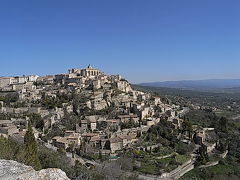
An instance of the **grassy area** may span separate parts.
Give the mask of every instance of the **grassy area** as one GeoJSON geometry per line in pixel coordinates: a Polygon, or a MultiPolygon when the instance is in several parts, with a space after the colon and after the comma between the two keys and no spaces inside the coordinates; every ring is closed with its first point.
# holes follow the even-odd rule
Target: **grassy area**
{"type": "Polygon", "coordinates": [[[155,160],[156,158],[172,154],[174,151],[170,148],[164,147],[162,148],[156,152],[152,151],[153,152],[147,152],[139,150],[134,150],[133,153],[135,154],[136,158],[140,158],[146,160],[155,160]]]}
{"type": "Polygon", "coordinates": [[[175,155],[171,157],[166,158],[158,160],[157,162],[161,164],[163,168],[166,172],[169,172],[175,169],[179,166],[186,162],[190,159],[189,157],[185,155],[181,155],[177,154],[178,155],[175,155]]]}
{"type": "Polygon", "coordinates": [[[240,128],[240,122],[235,122],[234,124],[239,130],[240,128]]]}
{"type": "Polygon", "coordinates": [[[209,171],[217,174],[225,174],[232,173],[230,174],[234,173],[234,171],[235,167],[228,165],[220,165],[222,164],[214,166],[208,168],[209,171]]]}
{"type": "Polygon", "coordinates": [[[142,161],[141,166],[138,170],[140,172],[146,174],[159,174],[160,172],[158,168],[157,168],[155,163],[153,162],[143,162],[142,161]]]}
{"type": "Polygon", "coordinates": [[[100,156],[99,154],[95,154],[90,157],[94,160],[109,160],[110,156],[106,155],[104,155],[100,156]]]}
{"type": "Polygon", "coordinates": [[[142,173],[149,174],[159,174],[161,170],[164,170],[165,172],[169,172],[175,169],[190,159],[188,156],[182,155],[176,154],[178,155],[173,155],[173,156],[161,159],[157,159],[152,156],[147,155],[143,158],[137,160],[141,162],[141,167],[138,169],[136,170],[142,173]]]}
{"type": "Polygon", "coordinates": [[[181,180],[189,180],[196,179],[200,180],[215,179],[219,178],[224,176],[224,180],[225,179],[229,180],[237,177],[238,180],[240,177],[240,168],[239,166],[227,165],[220,164],[215,166],[206,168],[196,168],[186,174],[182,177],[181,176],[181,180]],[[229,176],[227,177],[225,177],[225,175],[229,175],[229,176]]]}
{"type": "Polygon", "coordinates": [[[209,162],[215,162],[221,160],[221,158],[216,155],[212,155],[214,156],[209,156],[209,162]]]}
{"type": "Polygon", "coordinates": [[[184,164],[186,162],[191,158],[185,155],[179,155],[179,154],[175,156],[175,158],[176,162],[180,164],[184,164]]]}
{"type": "Polygon", "coordinates": [[[174,152],[173,149],[172,149],[169,147],[161,147],[157,153],[155,153],[153,152],[155,156],[165,156],[170,154],[174,152]]]}
{"type": "Polygon", "coordinates": [[[166,172],[170,172],[177,168],[179,166],[175,164],[169,164],[165,169],[166,172]]]}
{"type": "Polygon", "coordinates": [[[156,161],[158,161],[158,162],[164,165],[168,165],[171,161],[174,161],[174,158],[172,157],[167,157],[169,158],[164,158],[156,161]]]}

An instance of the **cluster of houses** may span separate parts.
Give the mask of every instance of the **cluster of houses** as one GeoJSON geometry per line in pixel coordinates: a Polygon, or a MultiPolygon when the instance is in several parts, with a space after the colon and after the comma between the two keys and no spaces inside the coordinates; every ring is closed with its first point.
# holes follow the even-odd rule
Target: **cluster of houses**
{"type": "MultiPolygon", "coordinates": [[[[119,75],[107,75],[89,65],[86,69],[69,69],[68,73],[64,74],[50,75],[40,77],[35,75],[31,76],[15,77],[0,77],[0,89],[2,93],[16,92],[19,98],[17,102],[25,105],[15,107],[14,102],[9,104],[0,100],[0,115],[12,116],[11,120],[0,120],[0,135],[7,136],[23,137],[26,130],[26,126],[29,114],[38,114],[43,120],[44,125],[42,131],[34,129],[35,136],[40,138],[46,135],[47,132],[51,131],[55,124],[60,126],[63,118],[70,117],[66,115],[73,114],[79,117],[79,121],[76,121],[74,129],[65,129],[64,136],[55,136],[49,142],[56,147],[66,149],[73,149],[89,147],[88,150],[93,150],[96,154],[99,150],[106,154],[115,154],[125,148],[131,148],[137,144],[138,140],[142,133],[146,133],[150,127],[159,123],[164,118],[173,124],[175,129],[181,128],[183,121],[182,117],[189,110],[173,104],[163,103],[161,97],[151,94],[132,89],[131,85],[119,75]],[[44,105],[43,100],[48,99],[54,100],[65,96],[71,99],[50,108],[44,105]],[[84,114],[86,110],[90,115],[84,114]],[[111,111],[103,111],[107,109],[111,111]]],[[[201,139],[201,135],[199,131],[198,138],[200,143],[206,144],[204,131],[201,139]]]]}
{"type": "Polygon", "coordinates": [[[137,133],[133,132],[136,130],[132,130],[132,132],[130,133],[126,133],[120,132],[122,133],[111,137],[109,137],[104,133],[97,133],[99,132],[93,133],[87,133],[89,132],[81,133],[77,133],[74,131],[66,131],[63,137],[61,136],[57,136],[52,139],[52,145],[53,145],[58,148],[62,148],[67,150],[69,148],[87,148],[83,146],[87,146],[92,150],[96,150],[96,154],[100,149],[103,154],[114,154],[118,151],[120,151],[124,148],[130,147],[130,145],[137,141],[137,133]]]}
{"type": "MultiPolygon", "coordinates": [[[[24,137],[26,133],[28,121],[25,119],[16,119],[12,118],[9,120],[0,120],[0,136],[2,136],[6,138],[11,137],[17,141],[18,142],[23,143],[24,141],[24,137]]],[[[40,137],[41,132],[40,132],[35,128],[33,126],[33,132],[36,139],[40,137]]]]}

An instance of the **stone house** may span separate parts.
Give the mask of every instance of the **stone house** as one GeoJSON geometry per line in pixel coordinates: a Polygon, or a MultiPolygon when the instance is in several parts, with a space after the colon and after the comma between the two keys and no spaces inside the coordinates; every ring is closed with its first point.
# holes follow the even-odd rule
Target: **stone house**
{"type": "Polygon", "coordinates": [[[93,80],[92,83],[94,89],[100,89],[101,87],[101,81],[99,80],[93,80]]]}
{"type": "Polygon", "coordinates": [[[161,103],[161,98],[159,97],[154,97],[154,104],[157,105],[161,104],[162,102],[161,103]]]}
{"type": "Polygon", "coordinates": [[[94,120],[90,120],[90,127],[91,131],[93,131],[97,129],[97,122],[95,118],[94,120]]]}
{"type": "Polygon", "coordinates": [[[181,128],[182,127],[183,119],[175,118],[173,120],[173,125],[175,125],[176,130],[177,128],[181,128]]]}
{"type": "Polygon", "coordinates": [[[86,115],[85,120],[81,120],[80,126],[82,130],[86,131],[89,130],[93,131],[97,129],[97,118],[99,117],[95,116],[87,116],[86,115]]]}
{"type": "Polygon", "coordinates": [[[13,124],[12,121],[8,120],[0,120],[0,133],[5,134],[9,136],[11,136],[15,133],[18,133],[19,131],[17,127],[15,127],[17,126],[13,124]]]}
{"type": "Polygon", "coordinates": [[[168,105],[164,104],[161,104],[160,107],[162,112],[164,113],[168,111],[171,111],[172,108],[168,105]]]}
{"type": "Polygon", "coordinates": [[[83,140],[87,142],[88,143],[90,143],[91,139],[94,138],[92,139],[99,137],[99,134],[97,133],[85,133],[81,134],[83,140]]]}
{"type": "Polygon", "coordinates": [[[84,131],[87,131],[88,129],[88,121],[86,120],[81,120],[80,125],[80,129],[84,131]]]}
{"type": "Polygon", "coordinates": [[[105,83],[102,85],[103,89],[108,90],[110,90],[112,87],[112,85],[108,83],[105,83]]]}
{"type": "Polygon", "coordinates": [[[121,119],[119,120],[124,123],[129,122],[131,120],[132,120],[136,123],[139,123],[139,117],[135,114],[130,114],[128,115],[120,115],[117,117],[121,119]]]}
{"type": "Polygon", "coordinates": [[[147,121],[147,126],[157,125],[155,124],[159,123],[160,119],[161,118],[148,118],[147,121]]]}
{"type": "Polygon", "coordinates": [[[65,133],[65,137],[67,140],[69,145],[72,144],[75,146],[73,147],[79,147],[81,144],[81,135],[78,133],[73,132],[75,131],[66,131],[65,133]]]}
{"type": "Polygon", "coordinates": [[[48,75],[46,76],[38,77],[36,81],[39,83],[46,84],[53,84],[54,82],[55,76],[53,75],[48,75]]]}
{"type": "Polygon", "coordinates": [[[6,87],[10,85],[13,78],[14,77],[0,77],[0,88],[2,88],[6,87]]]}
{"type": "Polygon", "coordinates": [[[22,107],[20,108],[16,108],[14,109],[14,113],[19,114],[25,113],[28,112],[28,108],[26,107],[22,107]]]}
{"type": "Polygon", "coordinates": [[[73,111],[73,105],[67,104],[68,103],[63,103],[63,106],[67,113],[72,113],[73,111]]]}
{"type": "Polygon", "coordinates": [[[107,124],[108,129],[113,129],[117,130],[121,127],[119,127],[120,121],[120,119],[109,119],[105,121],[107,124]]]}
{"type": "Polygon", "coordinates": [[[41,107],[32,107],[30,108],[29,109],[29,113],[36,113],[40,114],[41,110],[41,107]]]}
{"type": "Polygon", "coordinates": [[[209,153],[214,150],[217,144],[218,140],[218,138],[214,130],[214,128],[203,128],[202,130],[198,131],[195,135],[195,143],[201,145],[205,146],[207,148],[207,152],[209,153]]]}
{"type": "Polygon", "coordinates": [[[48,110],[44,109],[41,109],[40,113],[38,113],[42,116],[40,117],[44,117],[50,114],[48,110]]]}
{"type": "Polygon", "coordinates": [[[2,113],[11,113],[9,114],[14,113],[14,108],[8,107],[2,107],[2,113]]]}
{"type": "Polygon", "coordinates": [[[123,135],[118,138],[122,139],[122,143],[123,147],[125,147],[132,143],[132,139],[133,140],[131,136],[127,135],[123,135]]]}
{"type": "Polygon", "coordinates": [[[31,90],[35,90],[36,88],[36,86],[32,84],[34,83],[32,82],[25,82],[27,83],[17,84],[13,84],[11,85],[12,89],[12,90],[17,91],[21,91],[22,89],[31,90]]]}
{"type": "Polygon", "coordinates": [[[205,142],[204,141],[203,146],[205,146],[207,150],[207,153],[210,153],[211,152],[216,148],[217,144],[216,142],[214,143],[205,142]]]}
{"type": "Polygon", "coordinates": [[[121,138],[119,137],[114,137],[109,139],[110,145],[110,147],[111,153],[115,153],[115,152],[123,149],[123,142],[121,138]]]}
{"type": "Polygon", "coordinates": [[[57,108],[56,106],[55,110],[54,115],[55,113],[55,118],[58,119],[60,119],[64,117],[64,112],[63,108],[57,108]]]}
{"type": "Polygon", "coordinates": [[[142,120],[148,118],[150,115],[150,107],[145,107],[141,110],[140,111],[141,118],[142,120]]]}
{"type": "Polygon", "coordinates": [[[93,102],[93,106],[92,107],[96,110],[100,110],[104,109],[108,107],[108,105],[106,101],[102,99],[96,99],[91,102],[93,102]]]}
{"type": "Polygon", "coordinates": [[[67,78],[68,78],[68,74],[59,74],[55,75],[54,81],[57,83],[64,84],[67,78]]]}
{"type": "Polygon", "coordinates": [[[91,146],[95,148],[100,149],[102,148],[101,142],[101,138],[98,136],[93,136],[92,138],[91,136],[90,142],[89,142],[91,146]]]}
{"type": "Polygon", "coordinates": [[[56,147],[66,149],[69,147],[68,141],[66,137],[63,137],[57,136],[52,139],[52,144],[56,147]]]}
{"type": "MultiPolygon", "coordinates": [[[[67,131],[69,130],[65,131],[65,132],[64,136],[67,137],[74,134],[76,132],[74,131],[67,131]]],[[[78,133],[77,132],[77,134],[78,134],[78,133]]]]}
{"type": "Polygon", "coordinates": [[[140,111],[142,107],[142,104],[139,104],[135,103],[131,106],[133,107],[133,111],[136,113],[140,111]]]}

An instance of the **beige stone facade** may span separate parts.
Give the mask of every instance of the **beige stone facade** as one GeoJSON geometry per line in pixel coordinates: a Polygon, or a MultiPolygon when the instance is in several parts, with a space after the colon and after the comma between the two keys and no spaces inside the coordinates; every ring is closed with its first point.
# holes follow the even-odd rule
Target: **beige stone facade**
{"type": "Polygon", "coordinates": [[[94,68],[89,65],[86,69],[82,69],[81,71],[81,75],[84,76],[98,76],[102,74],[99,70],[94,68]]]}

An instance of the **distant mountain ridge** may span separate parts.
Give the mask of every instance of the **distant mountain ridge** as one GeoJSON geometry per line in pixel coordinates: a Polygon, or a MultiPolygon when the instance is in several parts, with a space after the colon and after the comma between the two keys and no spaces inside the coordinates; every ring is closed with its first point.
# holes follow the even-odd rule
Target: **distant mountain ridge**
{"type": "Polygon", "coordinates": [[[176,88],[192,90],[208,90],[223,89],[236,88],[240,88],[240,79],[210,79],[206,80],[189,80],[173,81],[155,82],[145,83],[141,83],[138,85],[144,86],[159,87],[176,88]]]}

